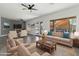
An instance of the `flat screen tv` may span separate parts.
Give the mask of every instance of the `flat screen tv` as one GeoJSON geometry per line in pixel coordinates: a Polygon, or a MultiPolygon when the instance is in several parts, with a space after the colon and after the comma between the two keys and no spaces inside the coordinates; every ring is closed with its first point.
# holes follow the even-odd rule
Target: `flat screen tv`
{"type": "Polygon", "coordinates": [[[13,27],[15,29],[22,29],[22,24],[14,24],[13,27]]]}

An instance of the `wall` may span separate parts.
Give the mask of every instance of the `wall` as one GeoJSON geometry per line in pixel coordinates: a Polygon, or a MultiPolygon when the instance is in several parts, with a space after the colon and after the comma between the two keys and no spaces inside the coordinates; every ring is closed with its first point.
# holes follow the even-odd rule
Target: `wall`
{"type": "Polygon", "coordinates": [[[1,22],[0,27],[1,25],[0,29],[1,27],[0,32],[1,35],[0,36],[4,36],[11,30],[15,30],[13,28],[13,24],[22,24],[22,29],[24,26],[24,25],[22,21],[18,20],[14,20],[2,17],[0,17],[0,24],[1,22]],[[9,24],[10,26],[10,28],[4,28],[4,24],[5,22],[9,24]]]}
{"type": "Polygon", "coordinates": [[[0,37],[1,35],[1,16],[0,18],[0,37]]]}
{"type": "Polygon", "coordinates": [[[12,26],[11,20],[10,20],[6,18],[1,17],[1,35],[7,35],[5,34],[9,32],[8,31],[12,29],[11,25],[12,26]],[[10,28],[6,28],[5,30],[4,25],[5,22],[9,24],[10,26],[10,28]]]}
{"type": "Polygon", "coordinates": [[[79,5],[76,6],[71,8],[64,9],[53,13],[51,13],[47,15],[42,16],[29,20],[28,20],[26,25],[31,24],[38,22],[43,21],[43,25],[44,29],[49,31],[50,29],[49,24],[50,26],[50,20],[61,18],[73,16],[76,16],[77,17],[76,22],[77,22],[76,25],[76,31],[79,31],[79,24],[78,26],[79,22],[79,5]]]}

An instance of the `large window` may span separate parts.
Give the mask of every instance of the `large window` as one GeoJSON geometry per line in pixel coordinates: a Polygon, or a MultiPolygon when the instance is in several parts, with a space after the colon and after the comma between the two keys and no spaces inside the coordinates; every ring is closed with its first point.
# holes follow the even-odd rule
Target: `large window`
{"type": "Polygon", "coordinates": [[[70,34],[71,32],[75,32],[76,30],[76,17],[74,15],[73,17],[61,18],[62,19],[51,20],[50,23],[50,30],[55,33],[52,34],[55,35],[56,33],[57,37],[59,34],[62,38],[63,36],[63,35],[65,32],[70,34]],[[61,35],[61,33],[62,33],[62,34],[61,35]]]}

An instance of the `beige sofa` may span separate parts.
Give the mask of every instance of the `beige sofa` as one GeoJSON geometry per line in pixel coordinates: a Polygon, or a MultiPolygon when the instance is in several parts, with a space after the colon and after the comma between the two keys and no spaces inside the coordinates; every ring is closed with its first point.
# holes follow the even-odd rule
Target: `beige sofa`
{"type": "Polygon", "coordinates": [[[53,39],[51,40],[59,44],[65,45],[66,46],[73,47],[73,43],[72,39],[63,38],[54,36],[49,36],[47,37],[53,39]]]}

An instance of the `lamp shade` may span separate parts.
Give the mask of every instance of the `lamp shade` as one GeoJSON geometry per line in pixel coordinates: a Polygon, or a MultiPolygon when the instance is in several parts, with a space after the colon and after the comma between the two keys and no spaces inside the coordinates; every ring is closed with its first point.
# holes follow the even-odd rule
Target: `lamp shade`
{"type": "Polygon", "coordinates": [[[47,30],[46,30],[44,30],[44,34],[46,34],[47,36],[48,32],[47,30]]]}
{"type": "Polygon", "coordinates": [[[79,39],[79,32],[74,32],[74,37],[79,39]]]}
{"type": "Polygon", "coordinates": [[[36,37],[36,41],[39,41],[39,37],[36,37]]]}

